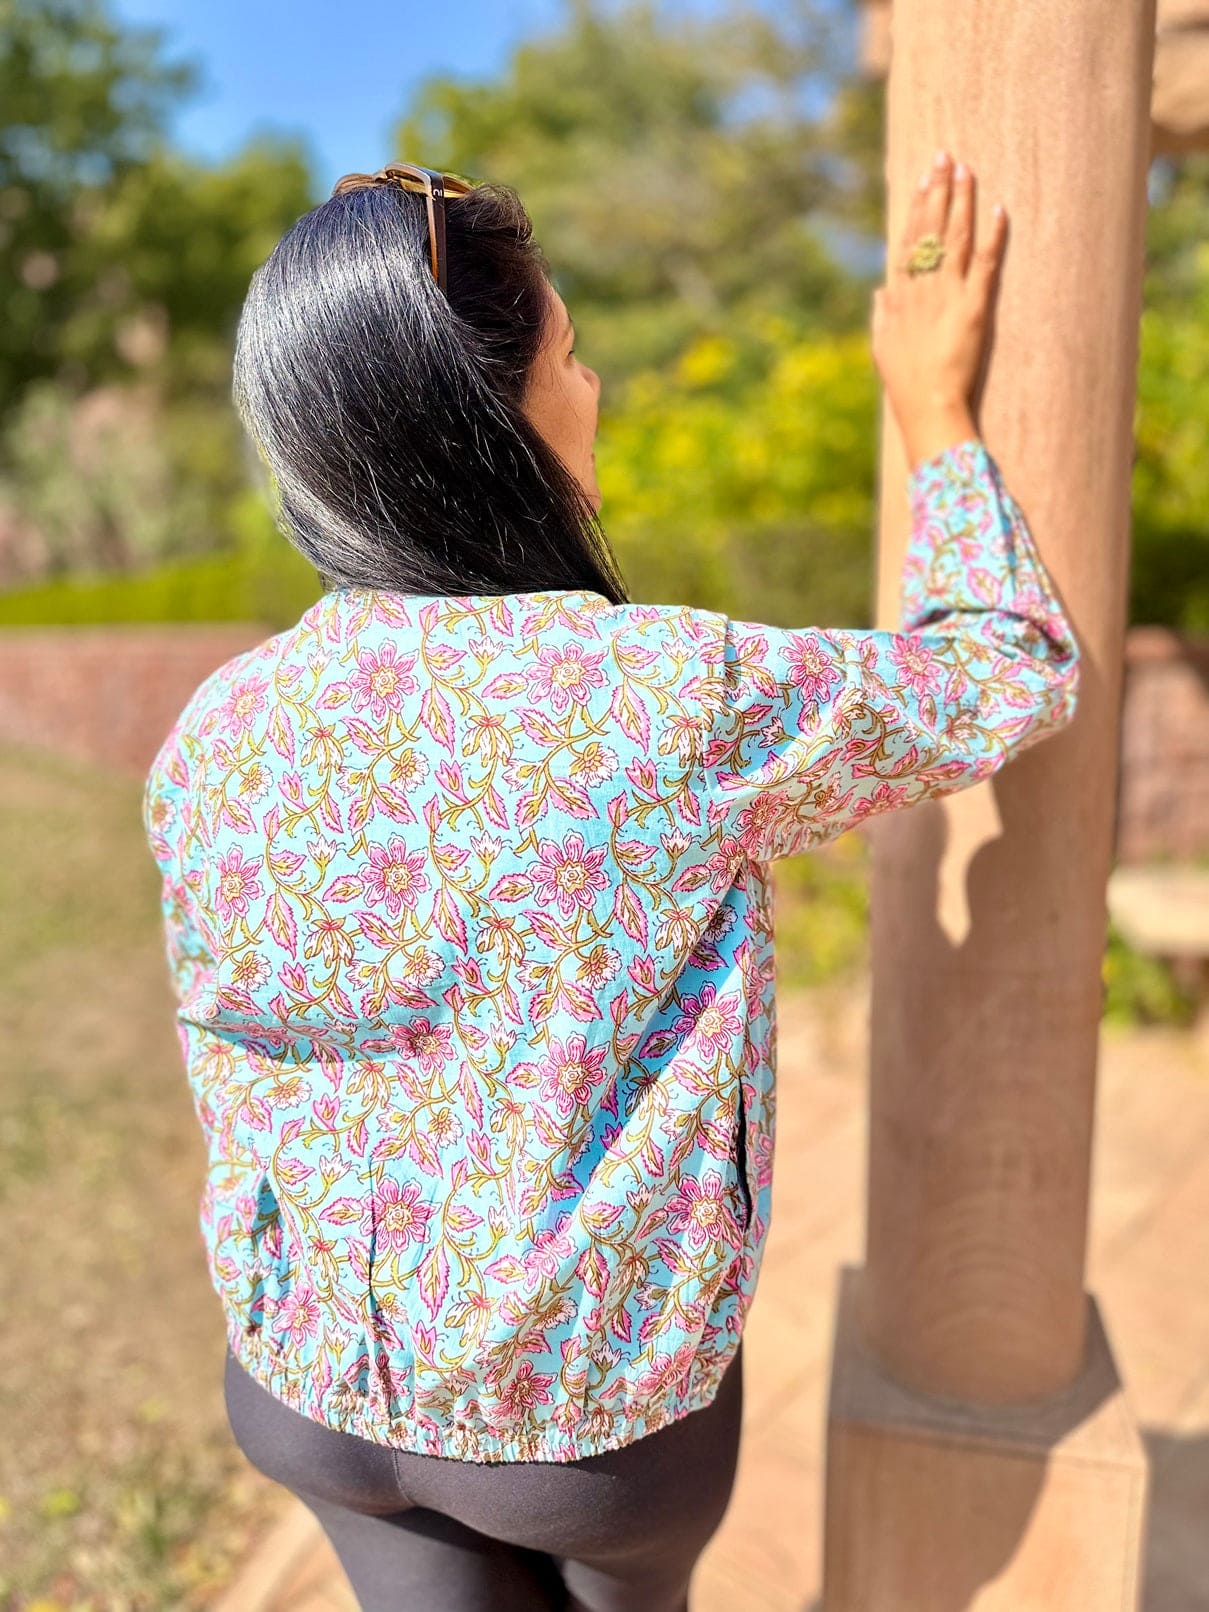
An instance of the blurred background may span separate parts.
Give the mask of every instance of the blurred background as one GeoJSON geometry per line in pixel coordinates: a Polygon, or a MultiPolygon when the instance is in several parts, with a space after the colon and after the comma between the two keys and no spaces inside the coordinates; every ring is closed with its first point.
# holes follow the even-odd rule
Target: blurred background
{"type": "MultiPolygon", "coordinates": [[[[202,1151],[179,1059],[152,866],[139,819],[142,778],[188,694],[222,661],[292,623],[321,592],[314,572],[275,530],[229,397],[233,331],[251,273],[297,216],[326,198],[339,175],[400,157],[517,187],[577,324],[577,348],[604,381],[597,458],[605,523],[636,599],[691,603],[781,625],[866,625],[871,617],[878,394],[866,336],[871,292],[882,276],[882,85],[862,58],[860,9],[850,0],[461,3],[441,8],[439,27],[421,8],[350,0],[336,17],[312,1],[186,6],[158,0],[0,0],[0,778],[6,855],[0,858],[0,1215],[0,1419],[0,1605],[19,1609],[211,1607],[235,1583],[281,1501],[235,1451],[221,1413],[221,1321],[196,1226],[202,1151]]],[[[1113,915],[1105,961],[1105,1026],[1123,1066],[1145,1081],[1153,1050],[1202,1046],[1209,862],[1209,154],[1170,149],[1152,163],[1133,495],[1133,569],[1113,915]]],[[[865,960],[865,846],[855,834],[818,855],[777,865],[782,1039],[858,1089],[865,960]]]]}

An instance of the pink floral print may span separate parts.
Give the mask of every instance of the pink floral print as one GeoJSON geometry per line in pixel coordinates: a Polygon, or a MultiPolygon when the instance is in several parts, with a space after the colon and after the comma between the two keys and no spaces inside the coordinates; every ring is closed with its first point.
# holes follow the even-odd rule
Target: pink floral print
{"type": "Polygon", "coordinates": [[[582,833],[572,832],[560,843],[543,839],[538,845],[538,860],[531,865],[531,887],[539,902],[556,903],[564,916],[573,916],[577,906],[589,910],[595,903],[597,892],[608,888],[609,878],[600,870],[608,851],[605,845],[588,850],[582,833]]]}
{"type": "Polygon", "coordinates": [[[685,606],[614,604],[588,589],[437,598],[352,589],[327,592],[290,628],[218,668],[189,699],[148,772],[143,822],[163,879],[163,916],[182,1054],[210,1161],[199,1210],[209,1267],[235,1353],[268,1389],[316,1420],[403,1449],[469,1460],[572,1460],[631,1442],[710,1402],[739,1342],[768,1236],[775,1132],[775,1001],[769,860],[806,851],[872,816],[970,785],[1071,719],[1078,687],[1078,648],[1023,518],[981,442],[969,440],[916,468],[899,631],[780,629],[685,606]]]}

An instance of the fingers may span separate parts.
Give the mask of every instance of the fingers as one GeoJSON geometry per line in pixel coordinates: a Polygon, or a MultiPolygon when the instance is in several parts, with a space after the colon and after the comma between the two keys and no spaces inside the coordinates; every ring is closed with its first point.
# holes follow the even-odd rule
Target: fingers
{"type": "Polygon", "coordinates": [[[974,253],[970,271],[971,279],[976,280],[984,292],[989,290],[1001,264],[1007,235],[1007,216],[1003,206],[999,203],[993,211],[990,225],[983,239],[974,253]]]}
{"type": "Polygon", "coordinates": [[[914,189],[907,210],[907,216],[903,230],[902,241],[903,254],[908,253],[920,234],[924,232],[923,209],[931,181],[931,172],[925,172],[914,189]]]}
{"type": "Polygon", "coordinates": [[[937,154],[930,178],[930,183],[923,200],[922,217],[924,231],[945,238],[950,207],[952,187],[952,163],[948,153],[942,150],[937,154]]]}
{"type": "Polygon", "coordinates": [[[948,153],[942,150],[938,153],[932,166],[921,175],[912,196],[903,233],[903,257],[907,256],[923,234],[934,234],[945,240],[952,187],[952,163],[948,153]]]}
{"type": "Polygon", "coordinates": [[[963,276],[968,272],[974,239],[974,176],[966,164],[958,162],[953,175],[953,195],[946,246],[945,269],[951,274],[963,276]]]}
{"type": "Polygon", "coordinates": [[[945,247],[944,268],[950,275],[962,277],[975,272],[985,283],[993,279],[1000,265],[1006,240],[1006,216],[1001,205],[995,211],[985,239],[975,251],[976,186],[973,171],[963,162],[954,165],[947,151],[940,151],[931,167],[921,175],[909,202],[902,240],[903,260],[924,234],[939,235],[945,247]]]}

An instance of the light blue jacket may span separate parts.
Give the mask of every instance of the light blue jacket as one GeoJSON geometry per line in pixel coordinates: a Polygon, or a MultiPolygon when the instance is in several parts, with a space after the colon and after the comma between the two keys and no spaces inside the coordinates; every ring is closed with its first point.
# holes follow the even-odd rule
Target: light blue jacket
{"type": "Polygon", "coordinates": [[[687,607],[613,604],[589,590],[419,598],[360,589],[325,593],[294,626],[219,667],[190,698],[147,777],[144,823],[159,867],[182,1053],[211,1160],[200,1211],[210,1268],[236,1354],[265,1387],[313,1419],[403,1449],[470,1460],[571,1460],[629,1443],[710,1402],[739,1341],[768,1233],[774,1142],[775,1015],[769,859],[804,852],[877,813],[968,786],[1069,720],[1076,704],[1078,649],[1023,520],[982,444],[970,440],[921,465],[910,480],[913,530],[903,575],[901,632],[784,630],[687,607]]]}

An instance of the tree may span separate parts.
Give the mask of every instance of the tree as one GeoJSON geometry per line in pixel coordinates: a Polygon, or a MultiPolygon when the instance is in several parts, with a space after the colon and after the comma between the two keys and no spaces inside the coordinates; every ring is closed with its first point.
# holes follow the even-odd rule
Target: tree
{"type": "Polygon", "coordinates": [[[169,107],[198,82],[193,63],[164,61],[161,30],[121,28],[95,0],[0,0],[0,577],[133,568],[166,557],[205,553],[229,540],[229,512],[245,482],[240,429],[230,406],[230,358],[235,322],[252,271],[283,231],[311,203],[312,177],[296,141],[255,140],[227,163],[208,168],[171,151],[164,132],[169,107]]]}
{"type": "Polygon", "coordinates": [[[486,83],[438,76],[422,82],[397,130],[397,153],[473,177],[515,185],[530,212],[558,284],[606,382],[673,359],[697,334],[718,333],[754,314],[784,314],[820,329],[851,329],[867,316],[868,287],[828,242],[841,227],[859,232],[870,213],[858,200],[880,181],[880,158],[871,165],[864,130],[836,89],[849,73],[854,46],[852,9],[827,0],[795,0],[771,12],[738,2],[716,17],[686,17],[644,0],[607,8],[597,0],[573,0],[560,27],[522,42],[500,76],[486,83]]]}
{"type": "Polygon", "coordinates": [[[194,82],[194,70],[186,64],[160,61],[158,32],[118,28],[96,0],[0,0],[0,298],[0,416],[29,381],[55,372],[61,360],[60,335],[74,307],[94,289],[87,254],[80,251],[77,206],[83,196],[107,185],[145,160],[162,134],[167,107],[194,82]]]}

